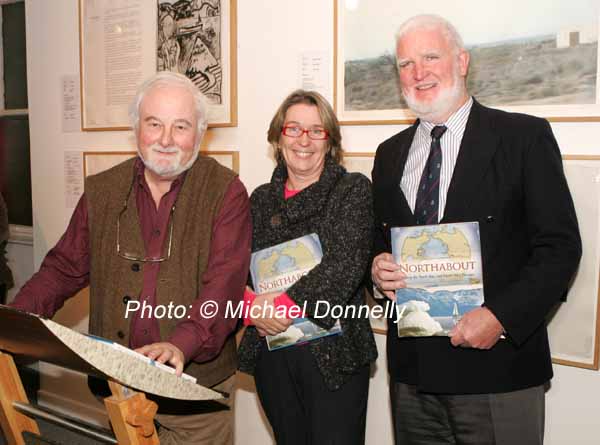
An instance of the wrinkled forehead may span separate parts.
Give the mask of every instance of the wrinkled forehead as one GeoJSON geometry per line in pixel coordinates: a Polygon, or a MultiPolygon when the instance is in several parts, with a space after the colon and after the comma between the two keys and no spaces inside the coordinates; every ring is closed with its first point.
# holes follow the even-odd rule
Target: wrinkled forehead
{"type": "Polygon", "coordinates": [[[398,55],[409,51],[433,49],[444,50],[451,50],[455,49],[455,45],[451,39],[449,34],[441,25],[424,25],[412,27],[406,30],[397,41],[396,50],[398,55]]]}
{"type": "Polygon", "coordinates": [[[196,118],[196,109],[193,95],[188,89],[182,86],[170,84],[156,84],[149,89],[144,96],[140,104],[140,112],[157,112],[161,111],[166,113],[187,114],[196,118]]]}

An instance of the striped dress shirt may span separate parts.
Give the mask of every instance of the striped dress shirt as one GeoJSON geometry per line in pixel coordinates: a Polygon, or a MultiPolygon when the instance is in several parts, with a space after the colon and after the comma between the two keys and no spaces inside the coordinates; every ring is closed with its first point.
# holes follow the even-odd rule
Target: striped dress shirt
{"type": "Polygon", "coordinates": [[[429,154],[431,143],[431,131],[435,125],[445,125],[447,130],[440,139],[442,154],[442,165],[440,175],[438,220],[441,220],[444,214],[447,194],[456,162],[467,121],[473,102],[472,96],[453,114],[444,123],[436,124],[421,120],[414,136],[400,183],[400,187],[413,213],[420,180],[429,154]]]}

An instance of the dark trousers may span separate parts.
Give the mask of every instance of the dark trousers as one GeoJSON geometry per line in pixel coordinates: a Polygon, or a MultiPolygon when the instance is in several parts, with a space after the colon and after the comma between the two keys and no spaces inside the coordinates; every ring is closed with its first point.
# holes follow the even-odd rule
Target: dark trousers
{"type": "Polygon", "coordinates": [[[390,387],[394,423],[395,443],[399,445],[436,445],[441,444],[464,445],[542,445],[544,436],[545,396],[543,385],[522,390],[504,393],[492,394],[452,395],[429,394],[418,392],[415,386],[392,381],[390,387]]]}
{"type": "Polygon", "coordinates": [[[343,445],[364,444],[369,383],[369,367],[365,366],[339,389],[333,392],[326,387],[308,345],[301,345],[270,352],[265,346],[258,360],[255,375],[257,392],[266,415],[272,427],[278,445],[343,445]]]}
{"type": "Polygon", "coordinates": [[[0,284],[0,304],[6,304],[7,288],[5,284],[0,284]]]}

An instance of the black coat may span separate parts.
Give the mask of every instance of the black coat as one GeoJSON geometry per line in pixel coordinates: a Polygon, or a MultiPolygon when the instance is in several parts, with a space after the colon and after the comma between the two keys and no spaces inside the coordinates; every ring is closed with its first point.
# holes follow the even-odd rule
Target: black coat
{"type": "MultiPolygon", "coordinates": [[[[315,323],[325,328],[331,328],[337,319],[330,317],[312,319],[317,301],[324,300],[333,305],[356,306],[365,304],[363,280],[369,268],[372,250],[373,223],[371,185],[366,177],[357,173],[347,173],[343,167],[328,160],[319,180],[291,198],[284,200],[284,187],[287,176],[287,168],[282,164],[277,166],[270,182],[257,188],[251,196],[251,208],[253,220],[253,252],[315,232],[319,237],[323,251],[322,262],[287,290],[287,294],[302,307],[306,301],[308,316],[315,323]]],[[[343,334],[310,341],[309,346],[327,386],[333,390],[339,388],[357,370],[375,360],[377,352],[368,318],[340,318],[343,334]]],[[[239,350],[240,370],[253,374],[256,361],[264,340],[260,338],[255,328],[251,326],[245,332],[239,350]]],[[[320,306],[319,315],[324,312],[320,306]]]]}
{"type": "MultiPolygon", "coordinates": [[[[387,344],[389,370],[393,380],[418,385],[421,390],[438,393],[482,393],[505,392],[542,384],[552,378],[552,371],[545,317],[565,294],[581,255],[581,242],[573,204],[563,171],[560,151],[547,121],[538,118],[486,108],[475,101],[470,113],[449,189],[442,223],[469,221],[478,221],[480,226],[484,283],[485,304],[495,315],[507,331],[508,340],[501,340],[489,351],[452,347],[448,338],[398,339],[395,326],[390,325],[387,344]]],[[[374,203],[376,222],[376,254],[390,250],[390,227],[415,225],[415,219],[399,186],[417,123],[382,143],[378,148],[373,171],[374,203]]]]}

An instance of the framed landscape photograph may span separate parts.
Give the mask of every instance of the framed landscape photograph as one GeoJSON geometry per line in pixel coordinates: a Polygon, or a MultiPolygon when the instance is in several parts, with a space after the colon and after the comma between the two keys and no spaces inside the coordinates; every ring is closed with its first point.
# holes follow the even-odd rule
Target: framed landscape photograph
{"type": "Polygon", "coordinates": [[[559,364],[599,370],[599,357],[598,353],[600,328],[598,323],[599,299],[600,247],[600,156],[579,156],[565,155],[563,159],[564,169],[575,206],[582,240],[583,254],[578,270],[567,296],[567,300],[559,305],[549,319],[548,328],[553,361],[559,364]]]}
{"type": "Polygon", "coordinates": [[[557,0],[550,3],[546,0],[507,0],[486,2],[485,7],[477,0],[461,0],[459,8],[455,2],[435,0],[425,3],[403,2],[334,0],[334,72],[334,106],[341,124],[351,125],[411,123],[415,117],[407,108],[400,91],[396,67],[395,34],[400,24],[414,15],[436,13],[447,19],[456,26],[471,57],[468,79],[468,90],[483,105],[540,116],[552,121],[600,121],[600,105],[598,51],[600,3],[594,0],[557,0]]]}
{"type": "MultiPolygon", "coordinates": [[[[137,155],[137,151],[83,151],[83,172],[84,178],[88,176],[96,174],[106,170],[137,155]]],[[[222,165],[238,173],[239,173],[239,151],[200,150],[200,155],[214,158],[222,165]]]]}
{"type": "Polygon", "coordinates": [[[209,100],[209,127],[237,126],[236,35],[237,23],[236,0],[148,0],[143,2],[128,0],[97,1],[93,0],[79,0],[80,48],[80,74],[82,131],[124,130],[129,128],[128,107],[140,84],[155,72],[165,70],[177,72],[187,76],[209,100]]]}

